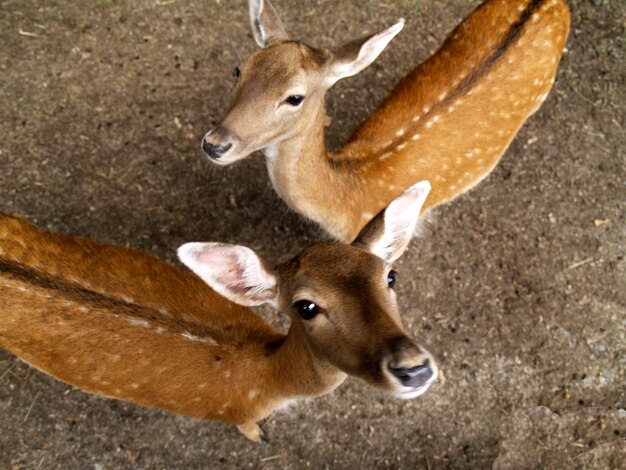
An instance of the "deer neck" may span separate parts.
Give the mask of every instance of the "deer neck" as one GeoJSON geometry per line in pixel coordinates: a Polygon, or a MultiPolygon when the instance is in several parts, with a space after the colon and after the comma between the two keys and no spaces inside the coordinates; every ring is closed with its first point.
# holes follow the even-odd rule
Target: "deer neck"
{"type": "Polygon", "coordinates": [[[327,228],[332,228],[331,235],[342,240],[346,239],[346,233],[351,232],[354,223],[351,219],[354,209],[345,207],[359,200],[360,186],[354,183],[359,181],[358,173],[359,169],[348,161],[336,161],[334,155],[326,149],[324,135],[328,119],[323,103],[318,110],[314,119],[297,132],[295,136],[268,147],[264,151],[267,167],[271,182],[279,196],[294,210],[327,228]]]}
{"type": "Polygon", "coordinates": [[[280,345],[276,347],[274,354],[274,371],[277,376],[277,383],[281,383],[281,378],[288,377],[297,377],[297,380],[288,381],[285,395],[290,398],[307,397],[317,396],[329,393],[339,386],[346,379],[346,374],[327,361],[317,353],[313,344],[305,333],[302,325],[293,321],[289,331],[280,345]]]}

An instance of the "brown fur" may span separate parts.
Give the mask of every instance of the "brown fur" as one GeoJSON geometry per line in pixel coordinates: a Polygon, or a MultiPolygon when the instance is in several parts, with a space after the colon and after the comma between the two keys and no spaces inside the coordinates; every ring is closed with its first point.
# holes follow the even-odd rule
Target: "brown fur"
{"type": "MultiPolygon", "coordinates": [[[[337,245],[315,245],[278,269],[281,274],[281,309],[292,314],[292,328],[285,336],[248,309],[237,305],[216,294],[197,277],[140,251],[107,245],[85,239],[47,233],[19,219],[0,213],[0,346],[42,371],[89,392],[196,417],[236,424],[250,439],[257,440],[262,436],[256,422],[293,399],[329,393],[345,379],[343,369],[385,389],[393,389],[391,382],[370,369],[380,370],[384,354],[396,351],[386,345],[387,329],[397,336],[407,337],[398,320],[395,303],[384,288],[384,262],[360,248],[337,245]],[[319,331],[312,330],[292,311],[293,295],[298,289],[314,290],[328,301],[328,314],[334,325],[323,324],[319,331]],[[375,269],[374,281],[362,274],[364,266],[375,269]],[[339,338],[345,337],[351,346],[334,347],[339,338]],[[365,321],[364,313],[375,312],[375,323],[365,321]],[[358,360],[362,354],[369,354],[365,360],[358,360]]],[[[414,345],[396,353],[423,354],[414,345]]]]}
{"type": "Polygon", "coordinates": [[[487,0],[454,30],[439,51],[401,80],[385,101],[338,152],[329,154],[325,147],[323,132],[325,123],[324,96],[327,86],[323,81],[325,67],[305,58],[309,56],[325,58],[324,52],[286,41],[258,51],[245,62],[239,92],[249,97],[241,102],[236,98],[232,109],[225,119],[231,131],[238,135],[245,129],[254,129],[255,135],[234,153],[233,161],[261,148],[275,147],[266,152],[270,177],[277,192],[296,211],[317,222],[331,234],[344,241],[352,240],[366,222],[406,188],[419,180],[429,180],[433,188],[425,207],[432,207],[447,202],[473,187],[491,172],[526,119],[537,110],[551,89],[569,30],[570,12],[564,0],[487,0]],[[300,117],[282,121],[268,115],[267,108],[287,94],[285,73],[302,77],[310,92],[304,102],[300,117]],[[280,81],[274,81],[262,64],[276,62],[284,64],[280,81]],[[247,93],[251,83],[256,83],[255,93],[247,93]]]}

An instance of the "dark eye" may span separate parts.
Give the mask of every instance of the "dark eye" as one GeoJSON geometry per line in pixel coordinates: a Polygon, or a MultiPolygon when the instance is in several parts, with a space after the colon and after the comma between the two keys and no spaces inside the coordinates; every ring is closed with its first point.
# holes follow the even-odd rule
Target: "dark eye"
{"type": "Polygon", "coordinates": [[[394,287],[396,283],[396,279],[397,273],[393,270],[391,270],[387,275],[387,282],[389,287],[392,288],[394,287]]]}
{"type": "Polygon", "coordinates": [[[300,300],[295,303],[294,307],[300,316],[305,320],[309,320],[315,317],[319,312],[319,307],[314,303],[310,301],[306,300],[300,300]]]}
{"type": "Polygon", "coordinates": [[[286,103],[292,106],[296,107],[300,105],[304,99],[304,96],[300,95],[291,95],[286,99],[286,103]]]}
{"type": "Polygon", "coordinates": [[[241,74],[239,67],[235,67],[235,69],[233,71],[233,75],[236,79],[240,79],[239,78],[241,74]]]}

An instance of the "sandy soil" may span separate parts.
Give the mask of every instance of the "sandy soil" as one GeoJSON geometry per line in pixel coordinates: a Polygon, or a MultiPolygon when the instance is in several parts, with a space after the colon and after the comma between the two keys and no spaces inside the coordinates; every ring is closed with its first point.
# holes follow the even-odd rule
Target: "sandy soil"
{"type": "MultiPolygon", "coordinates": [[[[468,194],[431,214],[424,232],[398,266],[400,303],[407,328],[437,356],[447,380],[419,400],[400,403],[352,379],[330,396],[304,403],[263,423],[272,440],[268,447],[248,443],[231,426],[198,421],[85,394],[34,371],[6,352],[0,352],[0,468],[487,468],[538,467],[612,468],[623,464],[626,417],[623,411],[626,383],[624,216],[626,197],[624,114],[625,97],[624,3],[618,0],[572,0],[573,27],[556,85],[542,109],[525,125],[492,176],[468,194]]],[[[248,244],[273,261],[283,259],[320,236],[320,230],[291,213],[272,191],[260,156],[219,171],[201,157],[199,140],[226,108],[232,86],[231,72],[239,58],[254,50],[244,0],[93,0],[89,2],[0,0],[0,210],[19,215],[48,229],[141,248],[174,263],[174,249],[184,241],[211,240],[248,244]]],[[[375,31],[404,16],[408,26],[376,63],[359,76],[342,82],[329,95],[329,112],[334,118],[328,141],[336,146],[375,108],[398,78],[435,50],[450,30],[480,2],[476,0],[322,0],[275,0],[291,34],[324,47],[375,31]]]]}

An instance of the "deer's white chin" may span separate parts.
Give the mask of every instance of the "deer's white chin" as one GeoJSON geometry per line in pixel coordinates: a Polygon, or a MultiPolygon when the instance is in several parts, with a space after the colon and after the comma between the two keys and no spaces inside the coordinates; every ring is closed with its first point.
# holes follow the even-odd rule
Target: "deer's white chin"
{"type": "Polygon", "coordinates": [[[393,392],[393,396],[396,398],[405,399],[407,400],[416,398],[422,395],[427,391],[430,386],[430,382],[429,384],[423,386],[416,389],[409,389],[405,391],[401,391],[393,392]]]}

